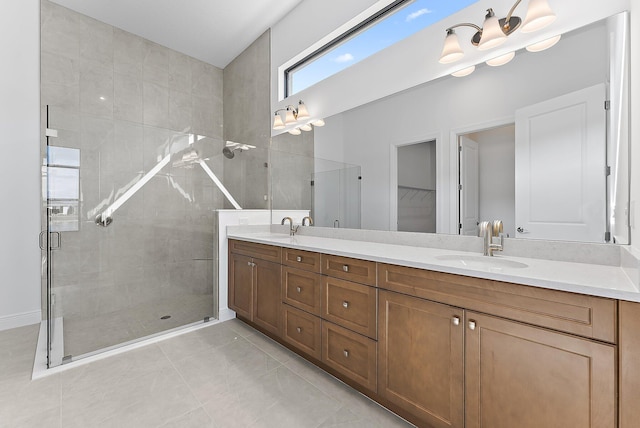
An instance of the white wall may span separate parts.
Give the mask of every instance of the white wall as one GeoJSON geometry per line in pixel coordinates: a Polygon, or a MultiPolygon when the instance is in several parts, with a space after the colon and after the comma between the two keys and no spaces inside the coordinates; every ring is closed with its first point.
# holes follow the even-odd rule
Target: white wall
{"type": "Polygon", "coordinates": [[[604,81],[606,74],[606,43],[605,26],[601,25],[589,31],[565,37],[555,48],[536,54],[518,54],[512,62],[502,67],[494,68],[486,66],[479,67],[471,76],[459,79],[448,76],[342,113],[339,121],[344,132],[343,145],[339,145],[340,139],[324,137],[332,132],[333,116],[326,119],[327,126],[315,129],[315,145],[328,152],[341,153],[343,161],[362,166],[362,227],[366,229],[393,229],[392,207],[394,202],[389,191],[394,160],[389,157],[390,146],[425,141],[425,136],[435,136],[437,143],[437,202],[438,216],[437,231],[443,233],[456,233],[457,198],[452,197],[456,192],[457,179],[455,165],[455,135],[502,124],[513,123],[515,109],[604,81]],[[585,50],[596,55],[585,55],[585,50]]]}
{"type": "Polygon", "coordinates": [[[40,309],[40,251],[38,245],[38,236],[40,229],[40,172],[39,168],[40,148],[39,76],[40,4],[39,0],[2,0],[0,18],[0,115],[0,193],[3,203],[0,213],[2,228],[0,251],[0,330],[39,322],[41,318],[40,309]]]}

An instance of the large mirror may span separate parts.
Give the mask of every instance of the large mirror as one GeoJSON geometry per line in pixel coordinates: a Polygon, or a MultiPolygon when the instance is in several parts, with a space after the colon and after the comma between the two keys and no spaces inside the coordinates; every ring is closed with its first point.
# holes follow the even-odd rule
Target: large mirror
{"type": "Polygon", "coordinates": [[[508,236],[520,238],[628,244],[629,240],[628,211],[629,196],[628,91],[629,70],[628,47],[628,13],[623,13],[564,34],[556,45],[542,52],[517,51],[514,60],[500,67],[478,65],[474,73],[462,78],[447,76],[325,119],[327,125],[314,131],[316,156],[361,166],[361,225],[362,229],[420,231],[453,234],[475,234],[477,221],[502,219],[508,236]]]}

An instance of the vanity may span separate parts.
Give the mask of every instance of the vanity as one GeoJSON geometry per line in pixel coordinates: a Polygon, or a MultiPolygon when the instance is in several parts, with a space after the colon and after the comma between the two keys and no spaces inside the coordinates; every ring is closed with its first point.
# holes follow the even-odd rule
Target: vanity
{"type": "Polygon", "coordinates": [[[292,237],[280,233],[229,231],[229,307],[236,311],[237,317],[411,422],[422,427],[532,427],[632,427],[636,421],[635,409],[640,389],[640,341],[635,333],[640,320],[640,293],[621,268],[515,257],[497,257],[484,263],[480,253],[301,235],[292,237]],[[597,284],[607,274],[610,284],[597,284]]]}

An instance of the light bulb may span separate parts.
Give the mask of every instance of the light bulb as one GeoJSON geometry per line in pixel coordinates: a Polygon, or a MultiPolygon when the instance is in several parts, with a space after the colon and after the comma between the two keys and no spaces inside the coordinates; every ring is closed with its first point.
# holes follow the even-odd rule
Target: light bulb
{"type": "Polygon", "coordinates": [[[457,61],[463,57],[464,53],[459,43],[458,37],[454,30],[449,29],[446,36],[441,54],[439,61],[440,63],[445,64],[451,63],[457,61]]]}
{"type": "Polygon", "coordinates": [[[282,117],[278,114],[276,113],[274,117],[273,129],[276,130],[282,129],[285,128],[285,125],[283,121],[282,122],[282,117]]]}
{"type": "Polygon", "coordinates": [[[478,45],[478,50],[487,50],[498,46],[504,43],[507,38],[500,25],[499,20],[494,14],[492,9],[489,8],[483,26],[481,38],[478,45]]]}
{"type": "Polygon", "coordinates": [[[555,21],[556,16],[548,4],[547,0],[530,0],[525,18],[520,29],[522,33],[528,33],[533,32],[545,27],[555,21]]]}

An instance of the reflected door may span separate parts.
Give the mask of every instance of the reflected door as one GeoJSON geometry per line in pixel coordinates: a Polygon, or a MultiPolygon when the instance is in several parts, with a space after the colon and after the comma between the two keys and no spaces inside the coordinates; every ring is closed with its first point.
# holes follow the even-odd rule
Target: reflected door
{"type": "Polygon", "coordinates": [[[476,236],[479,219],[479,166],[478,143],[465,136],[460,136],[459,149],[459,201],[460,209],[459,234],[464,235],[476,236]]]}
{"type": "Polygon", "coordinates": [[[516,174],[516,231],[518,237],[591,242],[604,242],[606,229],[606,117],[604,108],[605,92],[604,83],[520,109],[516,113],[516,146],[515,150],[516,174]]]}

